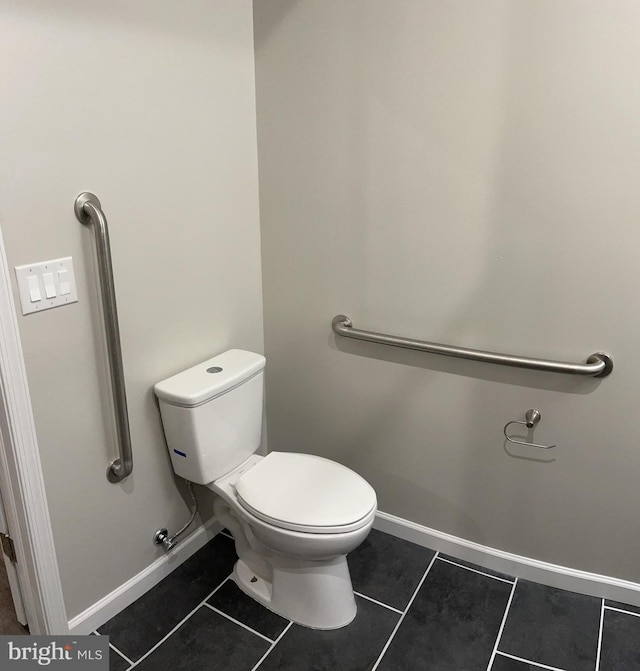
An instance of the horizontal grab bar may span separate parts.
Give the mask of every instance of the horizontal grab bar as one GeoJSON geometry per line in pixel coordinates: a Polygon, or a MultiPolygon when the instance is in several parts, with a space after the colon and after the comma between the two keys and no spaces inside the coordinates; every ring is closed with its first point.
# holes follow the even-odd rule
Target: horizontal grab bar
{"type": "Polygon", "coordinates": [[[483,362],[557,373],[597,377],[607,377],[613,369],[613,360],[607,353],[599,352],[590,355],[585,363],[572,363],[503,354],[481,350],[458,347],[367,331],[353,328],[351,320],[346,315],[337,315],[332,321],[332,328],[334,333],[339,336],[425,352],[483,362]]]}

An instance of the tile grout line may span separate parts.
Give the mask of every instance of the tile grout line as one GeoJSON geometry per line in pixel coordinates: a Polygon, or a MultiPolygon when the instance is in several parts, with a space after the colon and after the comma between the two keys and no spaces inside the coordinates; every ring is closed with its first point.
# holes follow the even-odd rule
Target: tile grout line
{"type": "Polygon", "coordinates": [[[237,625],[256,635],[271,644],[275,642],[271,639],[257,631],[251,628],[238,620],[227,614],[215,607],[205,602],[203,605],[237,625]]]}
{"type": "Polygon", "coordinates": [[[490,671],[493,664],[504,629],[515,592],[518,582],[517,577],[513,583],[508,601],[506,605],[502,620],[496,639],[495,645],[493,650],[487,667],[487,671],[490,671]]]}
{"type": "Polygon", "coordinates": [[[403,614],[403,611],[377,600],[362,593],[358,592],[354,590],[354,594],[360,597],[399,614],[403,614]]]}
{"type": "Polygon", "coordinates": [[[497,651],[496,654],[505,657],[518,661],[524,662],[525,663],[532,664],[538,668],[547,670],[548,671],[566,671],[558,667],[554,667],[550,666],[537,662],[503,652],[497,651]]]}
{"type": "Polygon", "coordinates": [[[475,569],[445,558],[439,556],[438,560],[458,567],[488,577],[504,582],[508,584],[513,585],[515,580],[510,580],[497,576],[475,569]]]}
{"type": "MultiPolygon", "coordinates": [[[[135,663],[130,659],[113,644],[110,641],[108,644],[111,649],[112,649],[121,657],[127,662],[131,665],[135,663]]],[[[104,636],[97,629],[92,632],[92,633],[97,636],[104,636]]]]}
{"type": "Polygon", "coordinates": [[[230,574],[209,594],[189,613],[176,625],[159,641],[153,646],[130,667],[128,671],[136,666],[154,652],[158,648],[198,610],[202,607],[209,598],[214,594],[230,579],[232,574],[230,574]]]}
{"type": "Polygon", "coordinates": [[[605,605],[603,610],[608,610],[640,618],[640,613],[626,610],[605,605]]]}
{"type": "Polygon", "coordinates": [[[602,642],[602,637],[604,620],[605,612],[605,600],[604,597],[601,601],[601,610],[600,617],[598,638],[597,645],[597,651],[595,667],[595,671],[598,671],[600,667],[601,650],[602,642]]]}
{"type": "Polygon", "coordinates": [[[135,663],[125,655],[117,648],[113,645],[114,644],[109,643],[109,647],[111,648],[121,657],[127,662],[131,665],[135,663]]]}
{"type": "Polygon", "coordinates": [[[437,551],[432,558],[427,568],[422,577],[411,598],[388,639],[384,647],[371,670],[372,671],[376,671],[385,654],[411,606],[431,569],[439,555],[437,551]]]}
{"type": "Polygon", "coordinates": [[[283,631],[264,654],[256,664],[250,671],[256,671],[262,663],[268,656],[274,648],[280,641],[282,638],[291,627],[294,624],[291,620],[283,631]]]}

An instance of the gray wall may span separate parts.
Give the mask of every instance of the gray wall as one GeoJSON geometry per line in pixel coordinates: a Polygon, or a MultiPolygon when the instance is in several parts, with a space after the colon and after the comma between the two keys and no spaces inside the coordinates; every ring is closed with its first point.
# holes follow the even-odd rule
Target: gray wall
{"type": "MultiPolygon", "coordinates": [[[[0,164],[0,218],[10,266],[72,255],[80,297],[78,304],[19,318],[47,491],[68,616],[73,617],[150,565],[163,551],[152,544],[153,531],[163,526],[175,531],[188,517],[185,487],[176,487],[151,390],[156,381],[233,346],[263,351],[252,19],[250,0],[191,1],[188,9],[176,2],[73,0],[65,2],[3,2],[0,59],[4,65],[0,92],[2,160],[0,164]],[[109,220],[134,455],[134,474],[121,485],[108,484],[104,474],[114,452],[93,258],[94,235],[75,220],[72,203],[83,189],[97,192],[109,220]]],[[[200,488],[203,520],[212,516],[211,498],[200,488]]]]}
{"type": "Polygon", "coordinates": [[[377,489],[381,510],[472,541],[542,560],[639,582],[640,447],[636,403],[640,364],[637,354],[640,148],[639,120],[640,6],[635,0],[604,2],[517,0],[510,1],[262,0],[254,4],[269,448],[312,452],[340,460],[365,475],[377,489]],[[596,350],[610,350],[617,364],[612,376],[601,381],[575,379],[442,358],[334,338],[329,328],[333,315],[343,312],[359,327],[445,343],[579,362],[596,350]],[[538,443],[558,443],[555,452],[505,447],[502,429],[508,420],[521,419],[528,408],[540,409],[543,420],[533,435],[538,443]]]}

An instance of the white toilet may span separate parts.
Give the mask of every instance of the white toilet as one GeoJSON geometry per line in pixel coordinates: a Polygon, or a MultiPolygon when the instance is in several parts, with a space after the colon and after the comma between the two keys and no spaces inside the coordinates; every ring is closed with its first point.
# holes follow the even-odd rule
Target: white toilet
{"type": "Polygon", "coordinates": [[[234,568],[234,580],[243,591],[276,613],[299,624],[316,629],[335,629],[346,625],[355,618],[356,608],[346,555],[364,540],[372,527],[377,505],[375,491],[363,478],[344,466],[323,458],[306,454],[273,452],[264,457],[255,454],[261,442],[264,356],[243,350],[230,350],[155,385],[172,464],[177,475],[208,487],[218,495],[214,508],[217,518],[233,534],[239,559],[234,568]]]}

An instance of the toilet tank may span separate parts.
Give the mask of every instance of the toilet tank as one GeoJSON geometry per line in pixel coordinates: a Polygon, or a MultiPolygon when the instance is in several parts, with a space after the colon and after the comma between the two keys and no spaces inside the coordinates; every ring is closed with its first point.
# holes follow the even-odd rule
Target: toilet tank
{"type": "Polygon", "coordinates": [[[154,390],[159,402],[162,422],[173,467],[176,474],[195,483],[208,484],[230,471],[254,453],[260,447],[263,406],[263,374],[265,359],[262,355],[234,348],[156,384],[154,390]]]}

